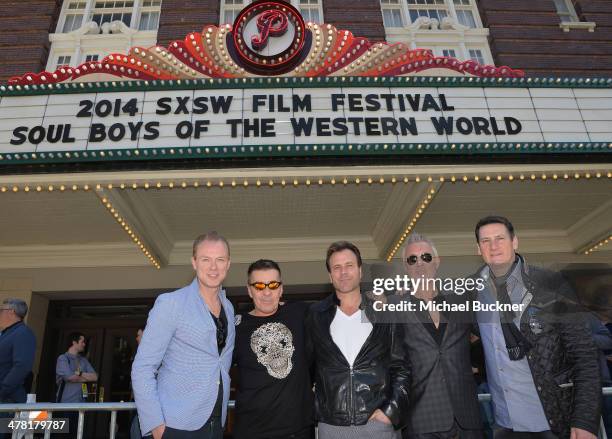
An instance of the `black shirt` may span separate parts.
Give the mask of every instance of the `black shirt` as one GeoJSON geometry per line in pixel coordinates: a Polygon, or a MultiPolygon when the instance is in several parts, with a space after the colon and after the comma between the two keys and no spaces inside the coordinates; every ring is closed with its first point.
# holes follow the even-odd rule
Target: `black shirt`
{"type": "MultiPolygon", "coordinates": [[[[440,346],[443,340],[447,325],[446,319],[444,313],[440,311],[440,321],[438,327],[436,327],[431,317],[430,313],[426,310],[421,310],[421,306],[420,302],[426,303],[424,301],[414,296],[413,298],[417,304],[417,308],[416,311],[418,319],[436,342],[440,346]]],[[[439,295],[432,300],[439,302],[443,301],[445,299],[439,295]]]]}
{"type": "MultiPolygon", "coordinates": [[[[216,333],[218,349],[220,356],[226,342],[228,321],[222,305],[221,304],[219,317],[216,317],[211,311],[210,313],[214,323],[215,323],[217,329],[216,333]]],[[[221,375],[220,374],[219,381],[218,396],[215,405],[211,414],[211,417],[222,417],[223,393],[223,387],[221,375]]]]}
{"type": "Polygon", "coordinates": [[[281,306],[274,315],[267,317],[258,317],[247,314],[243,314],[236,328],[234,359],[238,372],[236,404],[236,421],[233,435],[234,439],[267,439],[286,436],[303,430],[313,424],[313,395],[306,357],[304,323],[308,305],[304,303],[294,303],[281,306]]]}

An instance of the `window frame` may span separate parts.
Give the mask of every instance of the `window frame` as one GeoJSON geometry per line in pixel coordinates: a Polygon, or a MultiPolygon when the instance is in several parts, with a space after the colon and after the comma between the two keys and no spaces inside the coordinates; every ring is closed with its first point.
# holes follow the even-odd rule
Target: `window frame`
{"type": "MultiPolygon", "coordinates": [[[[226,1],[228,0],[220,0],[219,17],[219,26],[227,24],[233,25],[233,20],[230,23],[226,23],[224,18],[227,11],[232,10],[236,11],[236,15],[234,16],[234,20],[237,13],[250,4],[253,0],[242,0],[240,8],[235,7],[236,3],[232,3],[231,8],[227,8],[226,1]]],[[[309,4],[307,9],[314,9],[314,5],[317,8],[319,16],[319,20],[318,24],[324,23],[324,18],[322,0],[315,0],[317,4],[309,4]]],[[[299,0],[291,0],[290,4],[303,14],[301,5],[299,0]]],[[[231,0],[234,2],[237,0],[231,0]]]]}
{"type": "Polygon", "coordinates": [[[383,3],[384,0],[380,0],[381,10],[383,20],[383,24],[384,28],[389,27],[396,29],[402,28],[406,26],[407,20],[405,15],[405,11],[402,5],[406,0],[386,0],[388,3],[383,3]],[[401,25],[399,26],[386,26],[385,21],[384,14],[385,10],[393,11],[394,10],[399,10],[400,15],[400,19],[401,25]]]}
{"type": "Polygon", "coordinates": [[[556,12],[560,19],[560,23],[576,23],[581,21],[579,17],[571,0],[552,0],[555,6],[556,12]],[[567,11],[568,12],[561,12],[559,8],[561,3],[564,5],[567,11]],[[563,19],[564,16],[568,16],[570,20],[564,21],[563,19]]]}

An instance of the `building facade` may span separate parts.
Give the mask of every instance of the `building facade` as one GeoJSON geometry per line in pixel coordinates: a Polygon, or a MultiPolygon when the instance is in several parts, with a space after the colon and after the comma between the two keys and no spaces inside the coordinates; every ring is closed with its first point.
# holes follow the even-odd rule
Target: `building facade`
{"type": "Polygon", "coordinates": [[[568,271],[587,302],[612,285],[612,164],[612,3],[604,0],[354,0],[293,0],[287,3],[293,40],[281,56],[253,55],[231,29],[235,19],[248,10],[258,12],[247,0],[94,0],[34,1],[5,2],[0,27],[0,295],[24,297],[32,307],[28,322],[38,335],[37,390],[43,400],[53,393],[53,362],[67,333],[78,328],[90,336],[90,358],[100,374],[107,401],[129,398],[129,364],[135,348],[133,337],[157,294],[185,285],[193,275],[189,261],[193,237],[207,230],[217,229],[231,241],[233,265],[226,286],[237,306],[246,305],[245,274],[248,263],[263,257],[280,261],[289,297],[312,300],[330,292],[323,260],[327,245],[343,238],[357,243],[367,263],[365,281],[401,271],[400,248],[412,230],[427,234],[437,243],[447,276],[460,276],[474,271],[479,264],[472,231],[478,218],[493,213],[510,216],[518,230],[521,251],[530,261],[568,271]]]}

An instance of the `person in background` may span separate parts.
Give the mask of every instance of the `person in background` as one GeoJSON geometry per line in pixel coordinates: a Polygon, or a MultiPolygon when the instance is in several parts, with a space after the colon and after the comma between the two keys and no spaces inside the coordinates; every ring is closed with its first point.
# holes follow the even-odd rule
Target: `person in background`
{"type": "MultiPolygon", "coordinates": [[[[599,350],[599,361],[603,387],[612,387],[612,285],[603,285],[596,289],[593,295],[594,301],[592,308],[594,312],[589,320],[592,334],[596,345],[599,350]]],[[[605,395],[603,398],[603,406],[602,415],[608,438],[612,437],[612,395],[605,395]]]]}
{"type": "MultiPolygon", "coordinates": [[[[74,332],[69,334],[68,341],[69,346],[67,351],[59,356],[56,363],[56,378],[57,388],[56,401],[62,403],[79,403],[86,402],[88,394],[87,382],[97,382],[98,376],[94,369],[87,359],[82,355],[86,348],[86,338],[84,334],[79,332],[74,332]]],[[[71,438],[76,438],[78,423],[78,412],[72,411],[57,414],[56,417],[68,419],[68,423],[69,433],[64,437],[71,438]]]]}
{"type": "MultiPolygon", "coordinates": [[[[26,390],[24,384],[27,377],[32,371],[36,347],[36,339],[32,331],[23,321],[27,314],[28,307],[25,301],[15,298],[8,298],[3,300],[0,307],[0,404],[26,403],[26,390]]],[[[0,439],[7,439],[11,437],[11,433],[0,433],[0,439]]],[[[0,417],[13,417],[13,413],[0,412],[0,417]]]]}

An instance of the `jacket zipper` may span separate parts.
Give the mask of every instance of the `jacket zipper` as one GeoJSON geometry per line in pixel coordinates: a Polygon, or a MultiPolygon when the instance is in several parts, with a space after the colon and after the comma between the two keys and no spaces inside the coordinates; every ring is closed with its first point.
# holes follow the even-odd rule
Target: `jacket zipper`
{"type": "Polygon", "coordinates": [[[349,420],[351,425],[355,425],[355,412],[354,408],[353,387],[353,382],[354,376],[353,365],[349,366],[349,400],[350,418],[349,420]]]}

